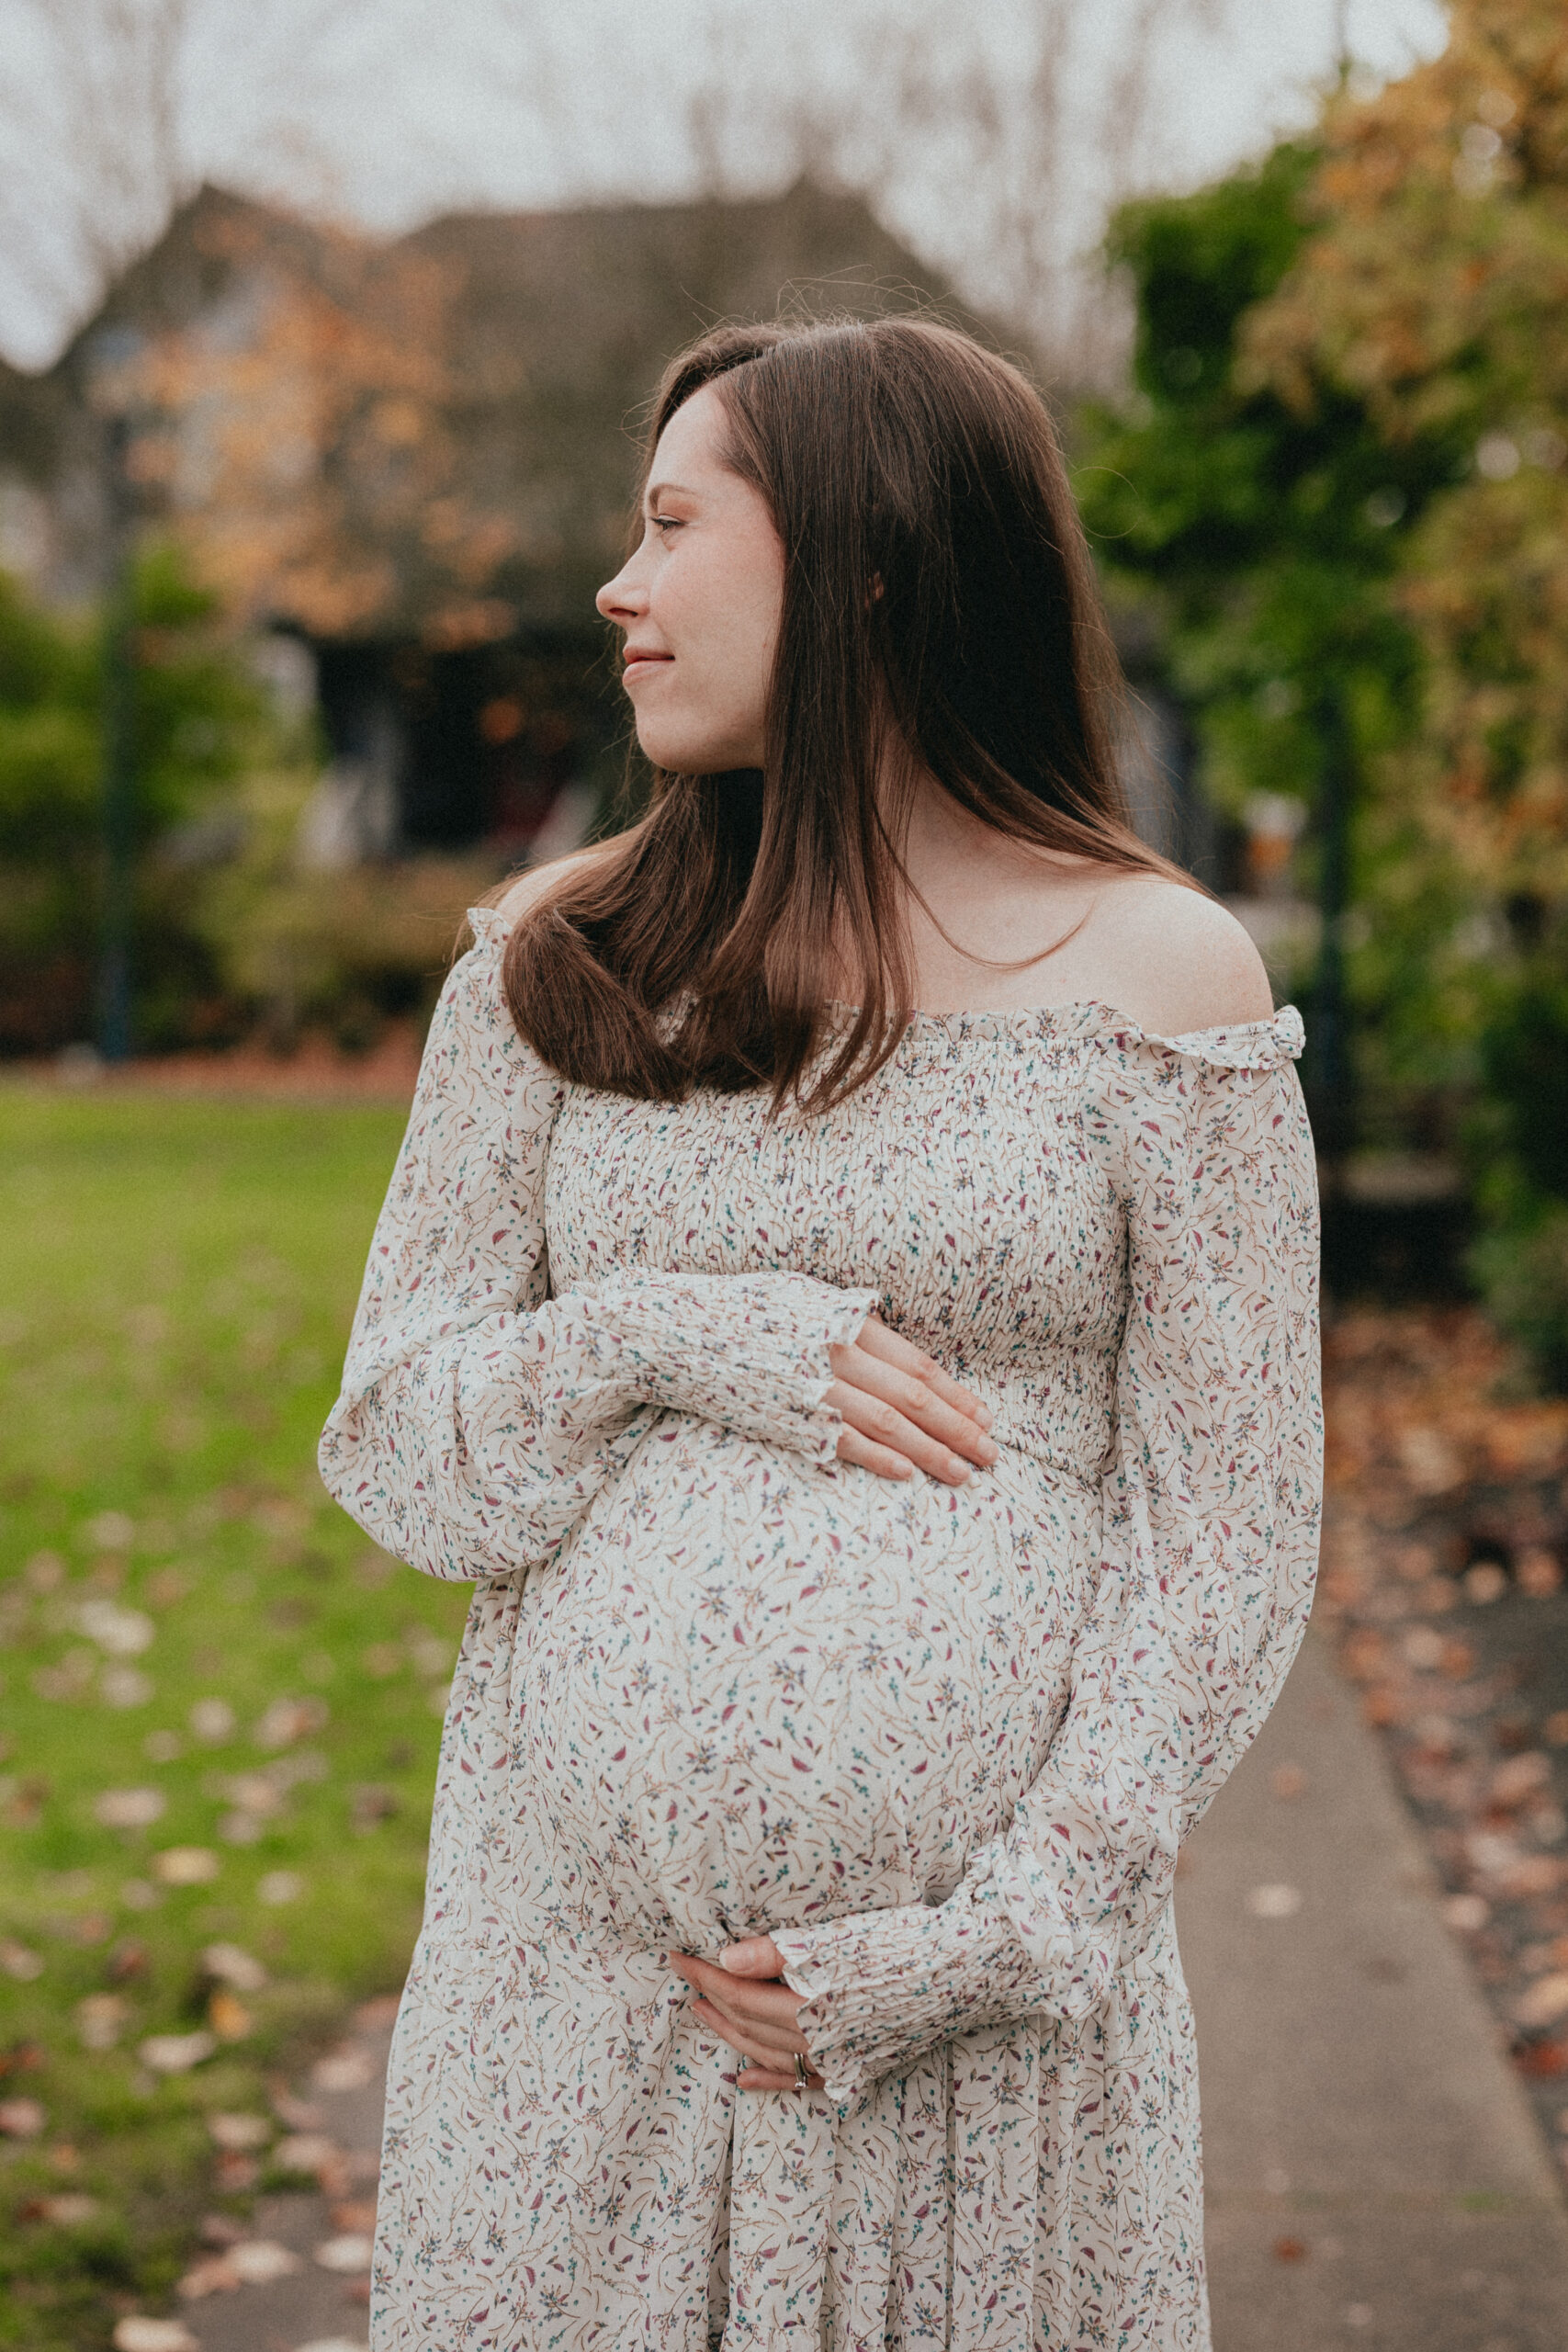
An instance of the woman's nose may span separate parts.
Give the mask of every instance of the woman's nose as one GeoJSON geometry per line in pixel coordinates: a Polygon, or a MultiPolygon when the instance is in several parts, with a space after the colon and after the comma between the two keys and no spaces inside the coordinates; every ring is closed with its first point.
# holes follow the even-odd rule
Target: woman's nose
{"type": "Polygon", "coordinates": [[[647,592],[629,576],[629,567],[625,567],[617,575],[599,590],[595,599],[596,608],[603,617],[623,627],[647,610],[647,592]]]}

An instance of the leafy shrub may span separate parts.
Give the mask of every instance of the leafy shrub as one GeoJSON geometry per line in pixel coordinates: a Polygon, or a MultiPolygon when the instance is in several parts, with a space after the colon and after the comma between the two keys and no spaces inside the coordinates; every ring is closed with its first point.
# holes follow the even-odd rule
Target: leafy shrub
{"type": "Polygon", "coordinates": [[[1483,1102],[1472,1129],[1472,1152],[1478,1167],[1477,1202],[1484,1229],[1472,1252],[1472,1270],[1495,1319],[1523,1346],[1544,1384],[1568,1393],[1568,974],[1560,967],[1566,942],[1547,943],[1503,997],[1482,1038],[1483,1102]]]}
{"type": "Polygon", "coordinates": [[[465,911],[500,878],[503,868],[491,855],[426,855],[326,872],[302,871],[295,851],[310,776],[285,771],[248,778],[237,801],[245,823],[241,854],[206,876],[195,917],[229,1004],[246,1025],[259,1025],[276,1047],[287,1051],[305,1028],[323,1029],[351,1053],[372,1046],[389,1016],[428,1017],[448,967],[465,911]]]}
{"type": "MultiPolygon", "coordinates": [[[[95,950],[101,893],[102,619],[64,620],[34,605],[15,582],[0,573],[0,1054],[46,1050],[87,1034],[92,1025],[95,950]]],[[[239,652],[216,628],[213,600],[193,583],[175,552],[154,548],[141,560],[133,583],[136,836],[141,852],[133,942],[139,1043],[183,1043],[191,1009],[211,999],[220,984],[209,944],[192,919],[197,894],[188,876],[149,852],[207,810],[246,765],[275,748],[265,698],[239,652]]]]}

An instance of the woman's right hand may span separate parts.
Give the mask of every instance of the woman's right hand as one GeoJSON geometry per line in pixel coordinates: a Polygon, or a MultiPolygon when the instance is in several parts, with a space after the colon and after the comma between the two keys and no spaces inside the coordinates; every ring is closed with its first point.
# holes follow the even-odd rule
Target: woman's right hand
{"type": "Polygon", "coordinates": [[[987,1467],[997,1460],[999,1450],[987,1434],[992,1414],[978,1397],[948,1376],[932,1358],[892,1331],[874,1316],[866,1321],[854,1342],[829,1349],[834,1379],[824,1400],[840,1412],[844,1424],[837,1448],[837,1457],[891,1479],[908,1479],[916,1467],[946,1483],[960,1485],[969,1478],[971,1464],[987,1467]]]}

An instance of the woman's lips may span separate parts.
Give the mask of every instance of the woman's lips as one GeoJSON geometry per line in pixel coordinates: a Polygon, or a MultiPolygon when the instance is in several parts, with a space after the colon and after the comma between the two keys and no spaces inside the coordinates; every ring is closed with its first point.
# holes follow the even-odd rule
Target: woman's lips
{"type": "Polygon", "coordinates": [[[628,687],[638,678],[671,663],[674,657],[667,655],[639,654],[630,658],[626,662],[623,673],[623,684],[628,687]]]}

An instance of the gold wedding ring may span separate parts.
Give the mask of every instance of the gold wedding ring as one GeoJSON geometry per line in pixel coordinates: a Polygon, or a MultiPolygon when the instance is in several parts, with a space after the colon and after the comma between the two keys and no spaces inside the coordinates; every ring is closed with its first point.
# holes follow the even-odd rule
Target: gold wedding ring
{"type": "Polygon", "coordinates": [[[808,2088],[808,2070],[803,2053],[796,2052],[794,2055],[795,2084],[797,2089],[808,2088]]]}

